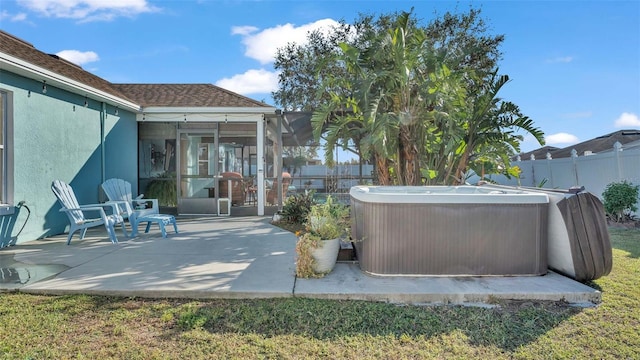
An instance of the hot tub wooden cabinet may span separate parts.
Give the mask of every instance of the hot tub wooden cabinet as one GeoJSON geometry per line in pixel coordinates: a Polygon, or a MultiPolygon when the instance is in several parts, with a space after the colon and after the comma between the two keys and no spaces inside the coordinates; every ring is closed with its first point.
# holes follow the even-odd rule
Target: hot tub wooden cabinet
{"type": "Polygon", "coordinates": [[[357,257],[362,271],[373,275],[446,276],[483,276],[542,275],[547,273],[547,227],[548,195],[541,193],[528,193],[523,191],[486,189],[474,186],[357,186],[350,189],[352,225],[352,237],[358,240],[355,244],[357,257]]]}

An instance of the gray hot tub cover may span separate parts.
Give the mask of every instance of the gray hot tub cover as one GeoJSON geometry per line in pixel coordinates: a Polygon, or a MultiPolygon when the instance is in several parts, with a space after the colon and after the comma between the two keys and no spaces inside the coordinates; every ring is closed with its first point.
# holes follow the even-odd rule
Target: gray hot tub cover
{"type": "Polygon", "coordinates": [[[575,280],[582,281],[594,280],[610,273],[612,266],[612,251],[603,204],[596,196],[588,192],[579,192],[575,196],[571,196],[559,201],[557,205],[563,217],[568,235],[575,273],[575,280]]]}

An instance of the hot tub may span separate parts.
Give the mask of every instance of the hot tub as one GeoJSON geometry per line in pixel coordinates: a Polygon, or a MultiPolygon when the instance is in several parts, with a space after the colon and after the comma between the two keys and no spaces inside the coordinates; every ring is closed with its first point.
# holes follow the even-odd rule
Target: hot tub
{"type": "Polygon", "coordinates": [[[548,196],[543,193],[531,193],[515,190],[500,190],[471,186],[357,186],[351,188],[352,237],[356,240],[355,247],[360,266],[364,272],[375,275],[498,276],[521,275],[544,275],[547,271],[547,222],[548,196]]]}

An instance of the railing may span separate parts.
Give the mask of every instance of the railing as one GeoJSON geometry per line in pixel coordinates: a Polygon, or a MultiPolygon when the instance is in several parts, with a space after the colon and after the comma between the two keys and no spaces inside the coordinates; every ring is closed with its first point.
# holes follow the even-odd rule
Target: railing
{"type": "Polygon", "coordinates": [[[333,169],[323,165],[308,165],[300,168],[299,171],[292,173],[292,184],[298,192],[308,190],[314,190],[319,193],[348,193],[351,187],[360,184],[369,184],[373,183],[373,165],[362,165],[362,177],[359,173],[360,168],[359,165],[336,165],[333,169]]]}

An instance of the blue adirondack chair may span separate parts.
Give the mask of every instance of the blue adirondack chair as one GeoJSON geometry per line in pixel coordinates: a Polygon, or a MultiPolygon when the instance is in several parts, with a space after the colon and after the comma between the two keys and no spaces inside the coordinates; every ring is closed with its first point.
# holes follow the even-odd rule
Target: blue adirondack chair
{"type": "Polygon", "coordinates": [[[142,194],[133,199],[131,184],[123,179],[112,178],[105,181],[101,186],[110,201],[114,201],[123,206],[122,213],[124,217],[128,219],[131,225],[137,224],[136,220],[141,217],[159,213],[158,199],[144,199],[142,194]]]}
{"type": "Polygon", "coordinates": [[[104,225],[112,243],[118,243],[114,227],[119,223],[122,227],[125,237],[127,237],[127,232],[124,223],[123,217],[120,213],[117,202],[111,202],[99,204],[95,204],[79,205],[73,189],[67,184],[59,180],[54,180],[51,186],[52,190],[62,207],[59,212],[65,212],[69,219],[70,227],[67,244],[70,244],[72,237],[76,230],[81,230],[80,239],[84,239],[87,229],[93,227],[104,225]],[[90,218],[85,215],[88,213],[94,214],[98,213],[99,217],[90,218]]]}

